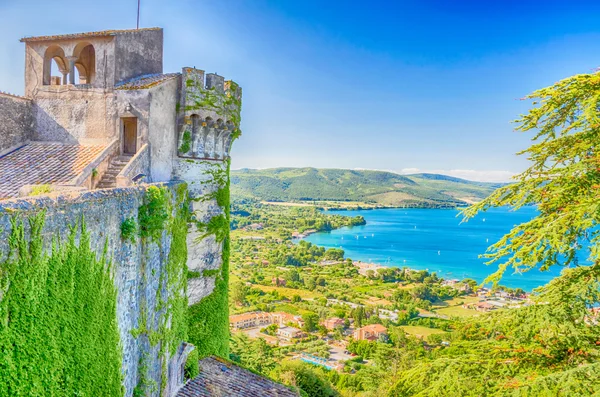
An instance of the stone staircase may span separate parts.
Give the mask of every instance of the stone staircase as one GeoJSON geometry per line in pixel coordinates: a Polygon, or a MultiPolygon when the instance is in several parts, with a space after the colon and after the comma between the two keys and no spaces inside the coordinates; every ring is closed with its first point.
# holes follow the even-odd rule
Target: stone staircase
{"type": "Polygon", "coordinates": [[[99,182],[96,187],[97,189],[116,188],[116,177],[130,160],[133,156],[122,155],[116,157],[112,159],[107,170],[104,174],[99,182]]]}

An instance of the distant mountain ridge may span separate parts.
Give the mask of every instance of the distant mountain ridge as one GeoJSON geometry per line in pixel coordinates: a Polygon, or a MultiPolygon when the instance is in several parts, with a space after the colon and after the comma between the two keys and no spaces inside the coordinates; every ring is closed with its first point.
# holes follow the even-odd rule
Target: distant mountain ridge
{"type": "Polygon", "coordinates": [[[239,169],[231,171],[231,192],[234,199],[246,198],[268,201],[354,201],[370,203],[393,207],[452,207],[464,205],[481,200],[503,184],[470,181],[445,175],[427,174],[402,175],[391,172],[367,170],[333,169],[308,168],[239,169]]]}

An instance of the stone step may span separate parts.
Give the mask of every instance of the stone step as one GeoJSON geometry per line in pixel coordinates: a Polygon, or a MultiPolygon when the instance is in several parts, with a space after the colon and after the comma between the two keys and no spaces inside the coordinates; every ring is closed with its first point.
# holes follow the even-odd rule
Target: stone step
{"type": "Polygon", "coordinates": [[[116,177],[128,163],[129,163],[133,156],[120,156],[112,159],[107,169],[95,188],[101,189],[116,188],[116,177]]]}

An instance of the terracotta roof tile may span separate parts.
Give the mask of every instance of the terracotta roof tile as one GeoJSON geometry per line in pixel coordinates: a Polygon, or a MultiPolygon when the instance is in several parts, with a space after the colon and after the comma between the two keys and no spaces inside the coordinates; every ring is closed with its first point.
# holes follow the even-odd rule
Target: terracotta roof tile
{"type": "Polygon", "coordinates": [[[19,189],[25,185],[67,183],[80,174],[86,166],[92,162],[106,147],[101,145],[88,146],[39,142],[31,142],[5,155],[0,158],[0,199],[17,197],[19,189]]]}
{"type": "Polygon", "coordinates": [[[163,82],[179,76],[179,73],[170,73],[166,74],[151,74],[139,76],[116,84],[114,89],[121,90],[134,90],[147,89],[162,83],[163,82]]]}
{"type": "Polygon", "coordinates": [[[212,357],[208,357],[200,361],[201,372],[195,379],[191,380],[177,393],[176,397],[220,397],[224,396],[233,397],[297,397],[298,394],[281,384],[275,382],[265,377],[260,376],[229,362],[212,357]]]}

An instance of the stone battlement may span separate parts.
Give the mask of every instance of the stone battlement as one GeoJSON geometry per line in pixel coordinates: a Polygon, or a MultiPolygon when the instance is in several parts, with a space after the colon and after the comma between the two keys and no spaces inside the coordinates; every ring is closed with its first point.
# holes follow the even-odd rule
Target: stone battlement
{"type": "Polygon", "coordinates": [[[31,98],[30,98],[23,96],[18,95],[3,91],[0,90],[0,96],[15,99],[27,101],[31,102],[31,98]]]}
{"type": "Polygon", "coordinates": [[[241,133],[239,129],[242,89],[234,81],[225,81],[224,77],[211,73],[205,74],[205,71],[188,67],[182,69],[182,89],[179,120],[180,132],[178,151],[179,156],[199,159],[220,160],[228,159],[232,140],[241,133]]]}

